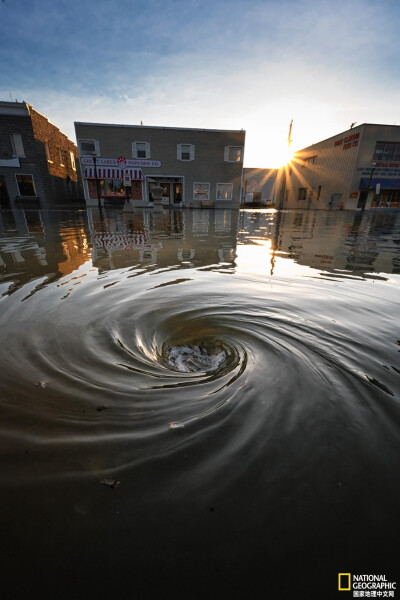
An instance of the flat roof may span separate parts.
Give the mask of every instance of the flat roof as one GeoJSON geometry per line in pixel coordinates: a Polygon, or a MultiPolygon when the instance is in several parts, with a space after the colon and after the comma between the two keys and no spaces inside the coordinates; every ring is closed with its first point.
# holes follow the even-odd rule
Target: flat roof
{"type": "Polygon", "coordinates": [[[119,124],[101,123],[79,122],[74,122],[74,125],[94,126],[109,127],[117,127],[130,128],[147,129],[170,130],[193,131],[213,132],[230,133],[246,133],[244,129],[238,130],[214,129],[197,128],[177,127],[158,126],[138,125],[119,124]]]}
{"type": "Polygon", "coordinates": [[[355,126],[344,131],[333,135],[313,143],[294,152],[294,154],[313,147],[319,144],[334,138],[338,136],[347,134],[347,133],[356,131],[364,127],[375,127],[396,128],[400,129],[400,125],[381,124],[369,123],[362,123],[362,124],[355,126]]]}

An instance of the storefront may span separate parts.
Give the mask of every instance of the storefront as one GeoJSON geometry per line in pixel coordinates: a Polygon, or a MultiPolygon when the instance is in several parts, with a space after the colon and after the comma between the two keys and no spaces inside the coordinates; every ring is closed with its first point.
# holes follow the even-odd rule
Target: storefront
{"type": "MultiPolygon", "coordinates": [[[[143,183],[144,179],[142,171],[136,168],[120,168],[100,167],[86,166],[84,170],[84,180],[87,187],[89,198],[93,200],[98,199],[98,193],[102,199],[111,201],[121,199],[125,199],[128,197],[135,200],[142,200],[143,196],[143,183]],[[124,184],[124,176],[129,176],[131,185],[127,188],[124,184]]],[[[103,161],[111,159],[103,159],[103,161]]]]}
{"type": "Polygon", "coordinates": [[[152,188],[156,186],[161,186],[163,189],[163,197],[162,204],[165,206],[182,206],[183,177],[147,177],[147,184],[148,198],[150,203],[153,203],[152,188]]]}
{"type": "Polygon", "coordinates": [[[153,206],[153,188],[162,187],[162,203],[164,207],[190,207],[239,208],[240,202],[245,136],[244,130],[215,130],[90,123],[75,122],[75,128],[79,150],[86,204],[96,206],[99,198],[101,202],[125,200],[124,210],[153,206]],[[131,195],[128,203],[123,181],[127,171],[131,179],[131,195]]]}

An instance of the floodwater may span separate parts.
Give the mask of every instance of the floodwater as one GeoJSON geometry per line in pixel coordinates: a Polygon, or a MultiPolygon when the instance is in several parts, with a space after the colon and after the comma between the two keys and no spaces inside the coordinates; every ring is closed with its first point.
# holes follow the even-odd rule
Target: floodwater
{"type": "Polygon", "coordinates": [[[304,591],[308,598],[337,598],[339,573],[384,574],[388,581],[398,581],[400,420],[400,212],[301,212],[197,210],[134,213],[113,209],[70,212],[22,210],[0,212],[0,318],[2,341],[0,384],[1,585],[11,582],[14,592],[24,589],[51,598],[295,598],[304,591]]]}

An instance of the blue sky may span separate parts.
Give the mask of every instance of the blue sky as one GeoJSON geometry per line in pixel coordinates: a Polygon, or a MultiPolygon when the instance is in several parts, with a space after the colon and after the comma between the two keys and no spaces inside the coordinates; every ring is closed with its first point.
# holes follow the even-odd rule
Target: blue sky
{"type": "Polygon", "coordinates": [[[352,122],[400,123],[400,2],[396,0],[294,0],[213,0],[145,0],[93,1],[85,0],[2,0],[0,4],[0,100],[25,99],[75,141],[73,121],[84,121],[137,124],[247,130],[245,165],[257,167],[279,166],[290,120],[294,119],[292,136],[294,149],[303,147],[347,129],[352,122]]]}

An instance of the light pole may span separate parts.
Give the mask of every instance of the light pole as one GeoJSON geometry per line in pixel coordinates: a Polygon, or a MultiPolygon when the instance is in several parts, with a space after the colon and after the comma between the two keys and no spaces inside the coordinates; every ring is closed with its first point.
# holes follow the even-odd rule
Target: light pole
{"type": "Polygon", "coordinates": [[[100,191],[98,175],[97,168],[97,155],[93,153],[93,157],[95,174],[96,185],[97,193],[98,205],[101,210],[101,204],[100,191]]]}

